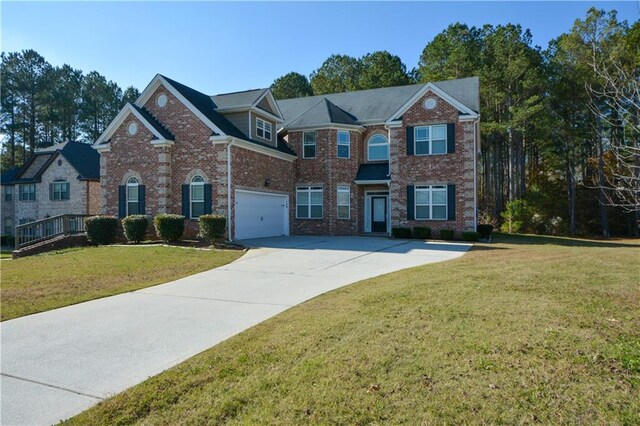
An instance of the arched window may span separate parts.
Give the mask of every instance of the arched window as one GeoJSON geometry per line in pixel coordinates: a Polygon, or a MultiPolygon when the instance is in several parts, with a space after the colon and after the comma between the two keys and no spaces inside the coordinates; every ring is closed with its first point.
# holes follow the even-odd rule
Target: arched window
{"type": "Polygon", "coordinates": [[[368,161],[388,161],[389,157],[389,146],[387,138],[383,135],[377,134],[371,137],[368,142],[368,161]]]}
{"type": "Polygon", "coordinates": [[[191,218],[197,218],[205,213],[205,200],[204,187],[205,183],[203,178],[199,175],[195,175],[191,180],[190,185],[190,206],[191,218]]]}
{"type": "Polygon", "coordinates": [[[140,214],[139,191],[139,186],[140,184],[138,179],[134,177],[130,177],[127,181],[126,187],[127,195],[127,204],[126,202],[127,210],[127,215],[140,214]]]}

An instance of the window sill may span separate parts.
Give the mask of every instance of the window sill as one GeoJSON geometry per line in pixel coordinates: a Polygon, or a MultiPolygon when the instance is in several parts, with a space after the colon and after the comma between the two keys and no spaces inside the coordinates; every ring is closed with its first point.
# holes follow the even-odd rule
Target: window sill
{"type": "Polygon", "coordinates": [[[323,220],[323,218],[303,218],[297,217],[294,219],[299,220],[323,220]]]}

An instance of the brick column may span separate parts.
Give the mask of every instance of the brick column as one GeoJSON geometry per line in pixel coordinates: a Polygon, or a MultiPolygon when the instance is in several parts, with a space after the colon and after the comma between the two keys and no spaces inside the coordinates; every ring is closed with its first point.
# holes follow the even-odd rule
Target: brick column
{"type": "Polygon", "coordinates": [[[158,204],[157,213],[169,213],[171,202],[171,146],[157,146],[158,154],[158,184],[157,188],[158,194],[158,204]]]}

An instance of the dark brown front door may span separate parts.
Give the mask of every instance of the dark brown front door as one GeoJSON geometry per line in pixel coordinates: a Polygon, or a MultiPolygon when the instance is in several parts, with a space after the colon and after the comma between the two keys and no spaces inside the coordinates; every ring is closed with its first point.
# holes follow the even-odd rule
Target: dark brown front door
{"type": "Polygon", "coordinates": [[[372,196],[371,199],[371,217],[372,223],[371,228],[372,232],[387,232],[387,196],[372,196]]]}

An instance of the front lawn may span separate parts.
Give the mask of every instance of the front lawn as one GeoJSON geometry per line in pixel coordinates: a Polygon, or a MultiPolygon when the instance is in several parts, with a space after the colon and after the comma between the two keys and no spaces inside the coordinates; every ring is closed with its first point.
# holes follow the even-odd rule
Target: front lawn
{"type": "Polygon", "coordinates": [[[159,246],[151,247],[138,247],[104,246],[72,249],[2,262],[0,292],[1,320],[6,320],[98,298],[135,290],[169,281],[223,265],[236,259],[242,255],[242,251],[215,250],[211,251],[159,246]]]}
{"type": "Polygon", "coordinates": [[[2,249],[4,250],[0,250],[0,259],[11,259],[12,257],[12,250],[8,249],[2,249]]]}
{"type": "Polygon", "coordinates": [[[410,424],[521,423],[640,424],[640,241],[621,243],[550,238],[497,236],[494,244],[480,244],[459,260],[419,267],[364,281],[316,298],[260,324],[123,393],[113,397],[70,420],[69,424],[309,424],[410,424]]]}

